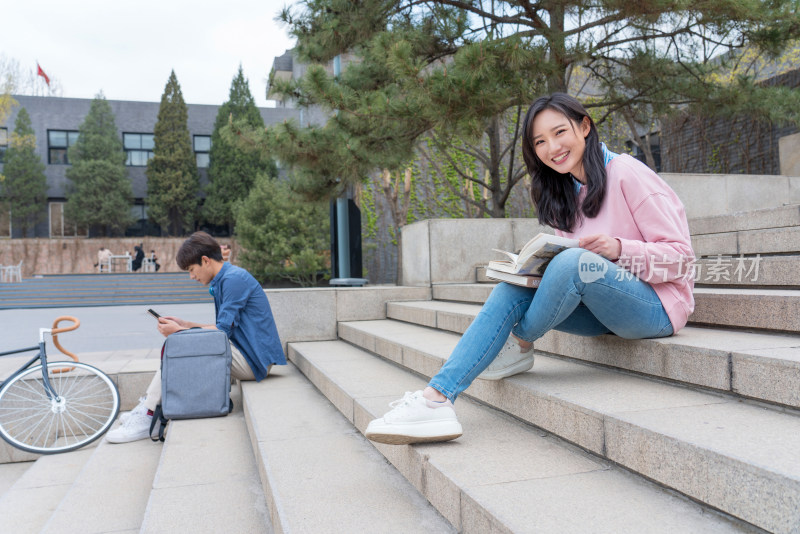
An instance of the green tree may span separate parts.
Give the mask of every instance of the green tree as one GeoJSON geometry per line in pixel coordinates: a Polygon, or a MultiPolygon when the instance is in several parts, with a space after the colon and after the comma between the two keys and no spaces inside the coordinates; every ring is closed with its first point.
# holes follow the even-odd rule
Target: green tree
{"type": "Polygon", "coordinates": [[[252,151],[246,151],[229,142],[221,136],[220,130],[228,124],[231,119],[238,120],[252,128],[263,129],[264,122],[251,94],[247,80],[240,65],[237,75],[232,80],[228,100],[219,109],[211,138],[210,163],[208,174],[209,182],[206,192],[207,196],[203,208],[206,220],[218,225],[227,225],[232,233],[235,225],[233,205],[247,196],[253,185],[256,174],[267,171],[274,163],[270,160],[261,158],[259,154],[252,151]]]}
{"type": "Polygon", "coordinates": [[[199,188],[198,170],[187,123],[188,113],[176,75],[172,70],[162,96],[156,125],[154,131],[154,156],[148,162],[146,173],[148,180],[147,200],[148,216],[162,227],[162,233],[169,235],[181,235],[193,228],[197,212],[199,188]]]}
{"type": "Polygon", "coordinates": [[[265,173],[260,173],[256,178],[254,186],[246,199],[238,203],[235,207],[237,235],[244,250],[241,259],[242,265],[261,281],[278,278],[284,278],[304,286],[314,286],[321,277],[321,273],[329,268],[329,229],[328,204],[307,202],[292,192],[286,182],[278,180],[265,173]]]}
{"type": "MultiPolygon", "coordinates": [[[[453,147],[478,141],[491,123],[525,108],[537,94],[564,90],[577,96],[595,112],[599,124],[612,114],[623,113],[634,123],[671,112],[677,105],[724,115],[745,111],[752,116],[800,122],[800,93],[789,89],[754,85],[746,76],[727,83],[714,78],[744,46],[752,46],[764,55],[776,54],[800,34],[800,22],[794,0],[723,0],[711,3],[606,0],[592,4],[570,0],[509,1],[457,0],[395,0],[389,1],[303,0],[281,14],[297,41],[298,58],[313,64],[351,53],[358,57],[336,78],[319,65],[310,66],[305,77],[297,82],[274,82],[276,91],[304,105],[319,105],[336,112],[324,127],[298,128],[294,125],[278,125],[261,133],[236,131],[258,142],[264,151],[277,150],[282,159],[304,169],[301,176],[315,188],[341,190],[348,181],[364,180],[366,169],[398,169],[401,159],[409,158],[418,139],[432,131],[453,147]]],[[[479,173],[471,181],[488,188],[497,200],[503,192],[500,182],[483,183],[479,173]]],[[[517,145],[512,143],[488,152],[490,164],[517,145]]],[[[503,166],[489,165],[490,174],[503,166]]],[[[507,120],[513,129],[519,122],[507,120]]]]}
{"type": "Polygon", "coordinates": [[[24,236],[39,222],[46,218],[46,212],[42,207],[46,205],[47,195],[47,186],[44,163],[36,152],[36,139],[27,110],[23,107],[18,112],[8,148],[5,153],[3,178],[0,182],[0,192],[11,212],[12,224],[21,231],[24,236]]]}
{"type": "Polygon", "coordinates": [[[72,165],[65,173],[70,182],[68,188],[65,215],[72,221],[82,226],[101,228],[104,235],[118,234],[123,232],[127,226],[133,223],[131,208],[133,201],[132,189],[125,165],[126,156],[119,138],[112,109],[101,92],[91,101],[90,109],[84,121],[81,125],[78,140],[69,150],[69,159],[72,165]]]}

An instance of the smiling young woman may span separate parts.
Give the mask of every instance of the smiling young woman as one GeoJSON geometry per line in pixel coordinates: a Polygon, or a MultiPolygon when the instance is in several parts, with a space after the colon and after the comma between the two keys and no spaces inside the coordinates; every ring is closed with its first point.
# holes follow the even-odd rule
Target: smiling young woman
{"type": "Polygon", "coordinates": [[[452,403],[476,378],[495,380],[530,370],[533,365],[532,343],[551,329],[587,336],[611,334],[630,339],[670,336],[684,326],[694,308],[692,264],[694,259],[683,205],[666,183],[644,164],[625,154],[612,154],[600,140],[594,122],[580,103],[566,94],[558,93],[536,100],[526,114],[523,126],[523,157],[532,180],[531,195],[541,223],[554,227],[556,234],[579,239],[579,248],[567,249],[552,259],[537,289],[499,283],[446,362],[424,390],[409,394],[392,404],[392,410],[370,423],[365,434],[369,439],[390,444],[443,441],[458,437],[463,432],[452,403]]]}

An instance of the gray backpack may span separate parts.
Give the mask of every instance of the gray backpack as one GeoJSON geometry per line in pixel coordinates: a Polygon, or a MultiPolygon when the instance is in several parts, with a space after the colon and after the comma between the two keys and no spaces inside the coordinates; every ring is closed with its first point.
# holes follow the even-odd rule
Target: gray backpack
{"type": "Polygon", "coordinates": [[[152,427],[160,420],[159,438],[152,439],[164,441],[163,433],[169,419],[186,419],[225,416],[232,410],[233,406],[230,396],[230,381],[231,353],[230,342],[223,331],[194,328],[174,333],[167,337],[162,350],[161,374],[162,382],[162,399],[154,414],[152,427]]]}

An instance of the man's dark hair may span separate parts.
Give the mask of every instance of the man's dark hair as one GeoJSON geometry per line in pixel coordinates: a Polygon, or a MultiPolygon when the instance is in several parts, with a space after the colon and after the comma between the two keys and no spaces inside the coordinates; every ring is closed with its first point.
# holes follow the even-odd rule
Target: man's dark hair
{"type": "Polygon", "coordinates": [[[180,269],[184,270],[188,270],[191,265],[201,265],[203,256],[216,261],[222,261],[222,255],[219,243],[211,236],[204,232],[195,232],[182,244],[176,256],[176,260],[180,269]]]}

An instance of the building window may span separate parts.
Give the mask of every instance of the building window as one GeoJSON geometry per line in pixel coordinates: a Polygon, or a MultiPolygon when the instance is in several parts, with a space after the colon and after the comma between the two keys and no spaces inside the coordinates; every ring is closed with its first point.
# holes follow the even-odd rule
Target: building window
{"type": "Polygon", "coordinates": [[[88,229],[84,227],[79,227],[65,218],[64,211],[65,202],[49,202],[50,238],[75,237],[88,237],[88,229]]]}
{"type": "Polygon", "coordinates": [[[194,151],[196,155],[197,168],[209,168],[209,155],[211,144],[211,136],[196,135],[193,137],[194,151]]]}
{"type": "Polygon", "coordinates": [[[78,138],[79,132],[75,131],[53,130],[48,130],[48,164],[69,164],[68,153],[68,148],[74,145],[78,138]]]}
{"type": "Polygon", "coordinates": [[[10,207],[6,201],[0,200],[0,238],[10,238],[12,234],[11,222],[11,218],[10,207]]]}
{"type": "Polygon", "coordinates": [[[4,163],[5,152],[8,147],[8,133],[7,128],[0,128],[0,164],[4,163]]]}
{"type": "Polygon", "coordinates": [[[146,166],[148,161],[153,158],[154,138],[154,134],[138,133],[123,133],[123,144],[127,155],[126,166],[146,166]]]}

